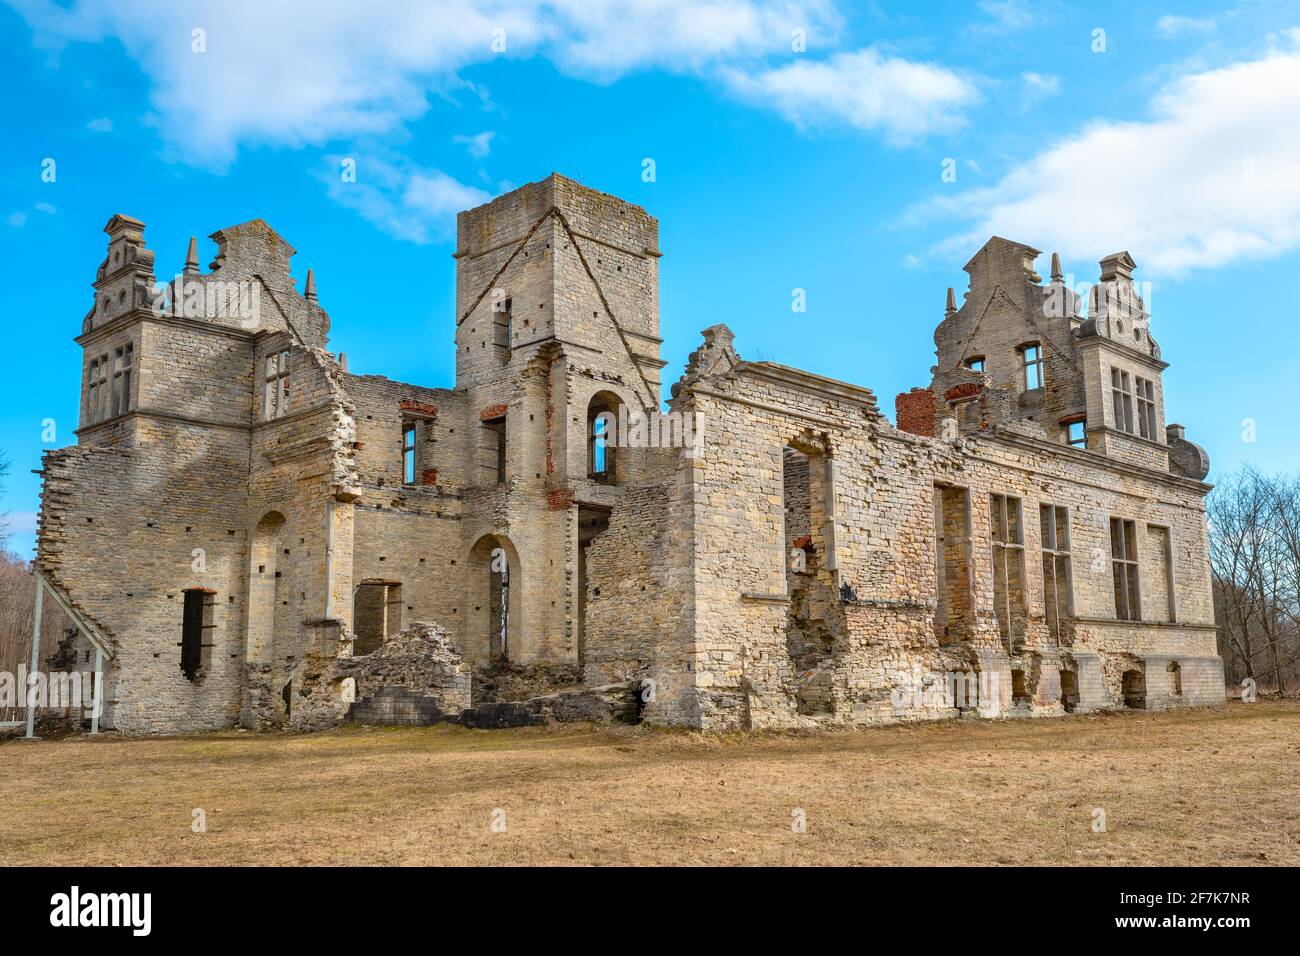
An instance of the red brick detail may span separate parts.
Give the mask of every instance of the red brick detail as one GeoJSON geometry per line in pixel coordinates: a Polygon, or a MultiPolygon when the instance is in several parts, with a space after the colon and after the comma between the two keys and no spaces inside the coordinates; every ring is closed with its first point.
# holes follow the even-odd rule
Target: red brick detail
{"type": "Polygon", "coordinates": [[[973,397],[980,394],[984,388],[981,384],[968,382],[959,384],[948,390],[944,395],[945,401],[952,402],[973,397]]]}
{"type": "Polygon", "coordinates": [[[813,550],[811,535],[806,535],[798,537],[794,541],[792,547],[810,552],[813,550]]]}
{"type": "Polygon", "coordinates": [[[479,416],[481,421],[487,421],[501,418],[507,415],[508,407],[506,404],[498,404],[486,407],[481,411],[479,416]]]}
{"type": "Polygon", "coordinates": [[[548,493],[548,510],[553,511],[561,511],[568,510],[573,504],[576,498],[576,493],[574,489],[570,488],[551,489],[548,493]]]}
{"type": "Polygon", "coordinates": [[[438,412],[437,406],[427,403],[409,399],[400,401],[399,406],[400,410],[404,412],[410,412],[437,418],[438,412]]]}
{"type": "Polygon", "coordinates": [[[901,393],[896,397],[895,406],[897,426],[900,430],[933,438],[934,428],[934,405],[932,389],[926,388],[912,388],[908,393],[901,393]]]}
{"type": "Polygon", "coordinates": [[[437,485],[438,481],[438,469],[434,468],[422,469],[421,478],[421,485],[437,485]]]}

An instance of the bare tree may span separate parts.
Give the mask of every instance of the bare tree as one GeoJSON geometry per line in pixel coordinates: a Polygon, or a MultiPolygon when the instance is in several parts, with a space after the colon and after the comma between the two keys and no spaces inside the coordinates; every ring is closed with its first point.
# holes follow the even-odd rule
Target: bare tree
{"type": "MultiPolygon", "coordinates": [[[[0,552],[6,552],[10,535],[10,528],[9,512],[0,512],[0,552]]],[[[0,499],[4,496],[7,486],[7,481],[11,465],[9,458],[4,452],[0,450],[0,499]]]]}
{"type": "Polygon", "coordinates": [[[1250,467],[1222,481],[1211,495],[1208,506],[1215,603],[1219,626],[1220,650],[1233,682],[1242,678],[1265,679],[1281,694],[1296,686],[1300,658],[1300,477],[1265,476],[1250,467]]]}

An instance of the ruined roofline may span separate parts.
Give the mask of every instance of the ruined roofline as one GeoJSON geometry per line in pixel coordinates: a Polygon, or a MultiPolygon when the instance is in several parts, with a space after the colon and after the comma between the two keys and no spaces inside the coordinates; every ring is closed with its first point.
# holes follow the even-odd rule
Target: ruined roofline
{"type": "Polygon", "coordinates": [[[209,235],[209,239],[217,243],[219,248],[232,238],[250,235],[260,235],[272,238],[285,247],[290,256],[295,255],[297,250],[281,235],[261,217],[256,218],[222,228],[209,235]]]}
{"type": "MultiPolygon", "coordinates": [[[[1098,261],[1100,282],[1119,278],[1131,279],[1137,265],[1129,250],[1121,250],[1101,257],[1098,261]]],[[[1029,244],[1007,239],[996,234],[987,239],[962,268],[968,274],[972,273],[980,256],[991,247],[1004,246],[1019,250],[1027,258],[1027,263],[1030,267],[1043,252],[1029,244]]],[[[1060,277],[1058,271],[1060,267],[1059,256],[1053,252],[1051,281],[1056,282],[1060,277]]],[[[1035,284],[1041,284],[1042,279],[1030,268],[1028,272],[1034,276],[1035,284]]]]}
{"type": "Polygon", "coordinates": [[[1022,251],[1032,263],[1043,252],[1027,244],[994,235],[984,242],[963,267],[963,271],[968,273],[972,272],[977,259],[989,248],[999,244],[1012,247],[1022,251]]]}
{"type": "Polygon", "coordinates": [[[856,405],[875,413],[879,413],[876,396],[870,388],[819,375],[805,370],[768,361],[752,362],[743,360],[735,367],[735,372],[755,375],[805,391],[813,392],[833,400],[856,405]]]}

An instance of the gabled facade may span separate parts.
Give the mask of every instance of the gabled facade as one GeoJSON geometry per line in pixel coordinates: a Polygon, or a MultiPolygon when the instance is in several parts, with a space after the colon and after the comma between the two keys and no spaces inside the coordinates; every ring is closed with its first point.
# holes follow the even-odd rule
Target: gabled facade
{"type": "Polygon", "coordinates": [[[871,391],[769,362],[743,361],[726,326],[711,326],[661,410],[657,221],[642,209],[553,174],[458,217],[455,388],[425,388],[352,372],[327,347],[329,326],[310,271],[300,292],[288,274],[293,249],[260,219],[213,234],[218,256],[204,273],[193,241],[184,274],[157,296],[142,222],[117,215],[83,331],[82,417],[77,446],[46,454],[37,568],[109,647],[105,724],[126,732],[324,726],[346,712],[350,688],[337,676],[339,658],[370,653],[414,622],[436,621],[469,664],[563,669],[591,687],[624,681],[640,689],[645,720],[710,728],[812,726],[978,713],[1035,715],[1113,706],[1163,707],[1221,702],[1203,510],[1205,455],[1164,420],[1161,361],[1126,253],[1102,261],[1102,282],[1119,291],[1087,311],[1058,275],[1043,285],[1030,247],[994,238],[967,264],[971,288],[959,310],[950,291],[931,385],[899,397],[897,429],[881,415],[871,391]]]}

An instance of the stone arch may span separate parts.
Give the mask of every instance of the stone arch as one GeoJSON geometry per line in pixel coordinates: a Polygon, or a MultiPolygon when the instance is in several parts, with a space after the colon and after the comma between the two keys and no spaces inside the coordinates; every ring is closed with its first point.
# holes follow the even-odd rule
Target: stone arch
{"type": "Polygon", "coordinates": [[[469,605],[466,624],[466,649],[469,656],[482,660],[519,660],[524,617],[523,582],[518,551],[508,537],[500,532],[481,536],[470,550],[467,563],[469,605]]]}
{"type": "Polygon", "coordinates": [[[279,511],[273,510],[265,514],[256,525],[250,539],[246,639],[246,658],[251,663],[271,663],[275,639],[283,589],[280,585],[282,574],[278,559],[281,553],[285,518],[279,511]]]}

